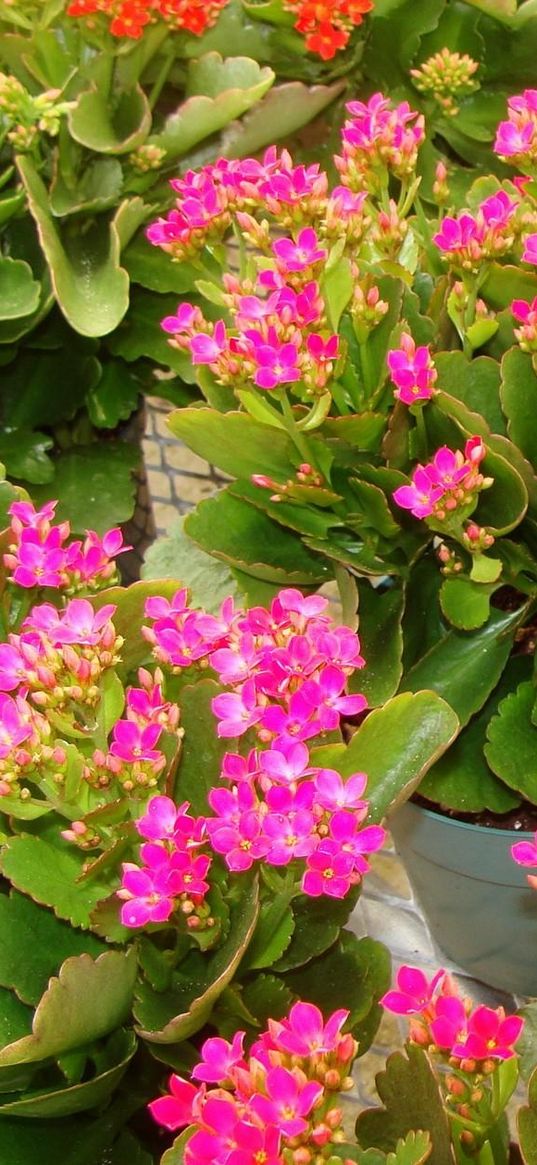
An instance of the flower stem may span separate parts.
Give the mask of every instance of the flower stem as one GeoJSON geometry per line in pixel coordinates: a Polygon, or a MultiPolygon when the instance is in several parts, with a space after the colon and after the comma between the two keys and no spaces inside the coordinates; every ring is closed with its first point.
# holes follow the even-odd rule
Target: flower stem
{"type": "Polygon", "coordinates": [[[300,454],[302,461],[318,468],[307,438],[297,427],[297,423],[288,397],[287,392],[283,391],[280,398],[282,406],[283,419],[285,424],[286,431],[300,454]]]}

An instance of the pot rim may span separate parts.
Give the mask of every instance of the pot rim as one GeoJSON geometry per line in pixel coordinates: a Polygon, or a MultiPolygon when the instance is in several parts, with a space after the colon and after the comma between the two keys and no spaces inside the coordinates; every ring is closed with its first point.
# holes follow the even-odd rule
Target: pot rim
{"type": "Polygon", "coordinates": [[[472,832],[477,832],[481,834],[488,833],[498,837],[503,836],[506,838],[529,839],[534,837],[536,831],[532,831],[508,829],[504,829],[473,823],[460,821],[456,818],[448,816],[439,810],[427,808],[410,800],[408,800],[401,808],[409,807],[433,819],[440,819],[448,824],[458,828],[472,832]]]}

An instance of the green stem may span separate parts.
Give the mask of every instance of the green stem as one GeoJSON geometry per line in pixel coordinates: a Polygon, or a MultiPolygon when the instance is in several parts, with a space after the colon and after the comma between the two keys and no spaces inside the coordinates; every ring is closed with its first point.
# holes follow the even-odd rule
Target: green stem
{"type": "Polygon", "coordinates": [[[315,468],[318,468],[313,454],[308,441],[304,434],[300,432],[297,426],[292,407],[287,394],[284,389],[280,398],[282,406],[282,412],[286,430],[294,444],[300,454],[302,461],[311,465],[315,468]]]}
{"type": "Polygon", "coordinates": [[[173,49],[165,54],[162,64],[155,81],[151,89],[149,96],[149,105],[152,112],[156,105],[167,80],[175,59],[175,55],[173,49]]]}
{"type": "MultiPolygon", "coordinates": [[[[370,394],[374,391],[375,385],[375,371],[372,364],[370,352],[367,339],[365,342],[359,342],[360,361],[364,388],[366,398],[369,398],[370,394]]],[[[373,403],[374,397],[370,403],[373,403]]]]}
{"type": "Polygon", "coordinates": [[[416,427],[419,452],[419,459],[426,462],[428,455],[428,441],[424,415],[424,411],[422,406],[416,406],[414,415],[416,420],[416,427]]]}
{"type": "Polygon", "coordinates": [[[463,346],[464,354],[470,359],[473,354],[473,347],[467,337],[468,328],[474,323],[475,318],[478,289],[477,281],[473,280],[470,285],[465,281],[465,288],[467,293],[467,297],[464,315],[464,323],[465,335],[463,341],[463,346]]]}

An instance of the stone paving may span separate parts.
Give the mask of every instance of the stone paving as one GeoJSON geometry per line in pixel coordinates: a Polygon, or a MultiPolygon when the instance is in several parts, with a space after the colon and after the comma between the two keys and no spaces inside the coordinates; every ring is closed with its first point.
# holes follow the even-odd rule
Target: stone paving
{"type": "MultiPolygon", "coordinates": [[[[458,973],[465,990],[477,1000],[496,1007],[500,1002],[511,1008],[514,1000],[470,978],[462,972],[435,947],[412,891],[402,865],[393,847],[388,846],[372,860],[372,873],[365,879],[364,890],[351,922],[352,928],[359,936],[368,935],[383,942],[391,952],[394,968],[404,963],[420,966],[429,976],[441,966],[458,973]]],[[[211,495],[225,479],[170,434],[165,421],[170,407],[165,401],[152,400],[149,406],[144,451],[157,535],[165,535],[178,514],[185,514],[199,499],[211,495]]],[[[387,1054],[402,1043],[405,1025],[394,1016],[385,1015],[374,1043],[364,1062],[358,1061],[355,1092],[348,1095],[353,1111],[357,1102],[362,1106],[378,1102],[373,1077],[383,1066],[387,1054]]]]}

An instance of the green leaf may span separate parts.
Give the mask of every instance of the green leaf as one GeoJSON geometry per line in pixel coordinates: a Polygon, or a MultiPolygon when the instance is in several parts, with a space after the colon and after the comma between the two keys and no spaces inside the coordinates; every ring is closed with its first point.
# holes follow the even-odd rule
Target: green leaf
{"type": "Polygon", "coordinates": [[[348,1025],[360,1042],[361,1054],[366,1050],[374,1031],[367,1030],[373,1019],[376,1030],[380,1016],[377,1004],[379,999],[389,987],[391,978],[391,966],[390,955],[384,945],[370,938],[359,939],[350,931],[343,931],[337,943],[326,953],[311,960],[305,967],[286,973],[284,981],[298,997],[316,1004],[324,1014],[330,1014],[335,1008],[344,1007],[350,1011],[348,1025]]]}
{"type": "Polygon", "coordinates": [[[229,564],[261,580],[288,585],[301,585],[312,586],[329,578],[331,573],[324,560],[312,552],[293,534],[279,526],[262,512],[235,498],[227,490],[222,490],[219,494],[199,504],[196,510],[188,516],[185,522],[185,531],[197,544],[229,564]]]}
{"type": "Polygon", "coordinates": [[[118,97],[111,97],[97,89],[87,89],[80,95],[75,106],[69,110],[68,117],[69,128],[71,136],[82,145],[93,151],[116,156],[131,152],[144,142],[151,127],[151,112],[147,98],[142,89],[138,86],[129,92],[124,90],[118,97]]]}
{"type": "Polygon", "coordinates": [[[42,484],[50,482],[54,477],[54,464],[46,452],[53,447],[53,439],[38,431],[32,432],[19,430],[9,433],[0,431],[0,460],[5,465],[7,473],[12,477],[25,480],[33,484],[42,484]]]}
{"type": "Polygon", "coordinates": [[[249,1012],[254,1016],[260,1027],[265,1027],[269,1019],[281,1019],[286,1016],[293,1002],[293,995],[286,985],[285,980],[274,975],[258,974],[247,983],[242,992],[242,999],[249,1012]]]}
{"type": "Polygon", "coordinates": [[[379,452],[382,438],[385,430],[386,422],[385,417],[381,414],[366,411],[354,416],[330,417],[325,420],[321,429],[321,433],[345,443],[353,449],[370,452],[379,452]]]}
{"type": "Polygon", "coordinates": [[[508,419],[508,432],[511,439],[521,450],[525,457],[537,468],[537,436],[534,423],[537,404],[537,376],[534,369],[531,355],[522,351],[517,346],[505,353],[501,365],[502,382],[501,387],[501,396],[502,406],[508,419]]]}
{"type": "Polygon", "coordinates": [[[519,1064],[521,1077],[527,1083],[537,1067],[537,1002],[531,1002],[518,1010],[518,1014],[524,1019],[524,1026],[517,1045],[517,1057],[519,1064]]]}
{"type": "Polygon", "coordinates": [[[228,742],[217,737],[215,717],[211,709],[211,702],[222,690],[213,679],[205,679],[185,686],[181,689],[180,701],[181,707],[181,725],[185,731],[180,764],[176,779],[175,799],[181,802],[188,799],[194,813],[202,815],[208,812],[207,796],[211,788],[220,784],[220,775],[223,755],[228,749],[228,742]]]}
{"type": "Polygon", "coordinates": [[[373,587],[366,581],[359,581],[358,586],[359,591],[358,626],[362,653],[367,665],[352,677],[351,689],[363,692],[370,707],[376,707],[392,697],[398,688],[402,673],[402,658],[403,640],[401,623],[405,601],[404,589],[395,587],[383,591],[373,587]]]}
{"type": "Polygon", "coordinates": [[[435,357],[435,364],[438,374],[437,387],[467,405],[469,409],[482,415],[493,433],[505,434],[505,422],[500,405],[499,397],[500,385],[500,369],[497,361],[485,356],[469,360],[461,351],[439,352],[435,357]]]}
{"type": "Polygon", "coordinates": [[[106,530],[129,519],[133,514],[136,485],[132,474],[139,461],[139,452],[136,447],[125,442],[110,442],[76,447],[63,453],[56,463],[56,472],[52,485],[38,487],[32,492],[35,500],[42,503],[53,498],[60,498],[56,514],[58,521],[69,520],[73,533],[81,533],[90,528],[102,535],[106,530]]]}
{"type": "Polygon", "coordinates": [[[132,1032],[118,1031],[111,1039],[101,1055],[101,1060],[110,1065],[89,1080],[63,1088],[48,1089],[41,1092],[30,1090],[19,1098],[0,1105],[0,1113],[2,1120],[10,1116],[33,1118],[49,1118],[62,1117],[97,1107],[108,1101],[124,1074],[135,1053],[137,1045],[136,1038],[132,1032]]]}
{"type": "Polygon", "coordinates": [[[132,375],[127,365],[121,359],[104,363],[100,380],[90,391],[86,400],[86,405],[91,422],[98,428],[115,429],[122,420],[127,420],[137,408],[140,391],[139,381],[132,375]]]}
{"type": "Polygon", "coordinates": [[[84,169],[73,188],[64,181],[61,170],[57,171],[50,189],[50,208],[54,216],[60,218],[83,212],[94,213],[113,208],[119,201],[123,185],[123,172],[120,162],[115,158],[96,158],[91,159],[84,169]]]}
{"type": "Polygon", "coordinates": [[[532,722],[532,714],[535,701],[535,688],[532,680],[521,684],[500,703],[497,714],[490,720],[487,733],[488,742],[485,747],[485,757],[493,772],[511,788],[520,793],[533,804],[537,804],[537,729],[532,722]]]}
{"type": "Polygon", "coordinates": [[[314,499],[312,505],[293,502],[291,491],[288,496],[289,500],[271,501],[268,490],[243,480],[226,488],[231,496],[248,502],[265,513],[279,524],[299,533],[319,539],[327,538],[331,529],[336,526],[343,526],[343,521],[336,516],[331,509],[325,508],[321,509],[316,507],[314,499]]]}
{"type": "Polygon", "coordinates": [[[345,777],[361,770],[368,775],[366,796],[369,803],[369,820],[378,822],[407,799],[417,787],[423,776],[454,740],[459,727],[457,718],[447,703],[430,691],[419,691],[415,694],[404,693],[388,701],[384,706],[371,712],[354,734],[348,745],[324,746],[313,751],[316,765],[333,767],[345,777]]]}
{"type": "Polygon", "coordinates": [[[492,716],[496,713],[500,701],[522,681],[531,675],[532,663],[530,656],[510,656],[499,683],[481,709],[464,729],[450,748],[431,769],[420,786],[420,793],[434,803],[464,813],[479,813],[486,809],[499,814],[507,812],[519,803],[519,798],[494,776],[484,757],[487,730],[492,716]]]}
{"type": "Polygon", "coordinates": [[[273,967],[274,963],[283,955],[289,946],[294,930],[294,917],[290,905],[290,893],[283,892],[274,896],[268,901],[264,902],[261,906],[258,920],[254,934],[241,965],[241,972],[273,967]]]}
{"type": "Polygon", "coordinates": [[[531,1077],[528,1088],[528,1105],[520,1107],[517,1114],[517,1126],[520,1149],[524,1165],[536,1165],[537,1159],[537,1069],[531,1077]]]}
{"type": "Polygon", "coordinates": [[[327,914],[325,901],[301,896],[293,902],[294,929],[290,943],[282,957],[274,964],[273,970],[281,973],[301,967],[315,957],[321,955],[335,943],[341,930],[347,921],[355,903],[356,895],[350,894],[343,900],[334,900],[330,905],[330,912],[327,914]]]}
{"type": "Polygon", "coordinates": [[[532,272],[525,271],[516,266],[495,264],[490,266],[488,275],[480,289],[480,293],[489,305],[498,311],[509,308],[514,298],[521,298],[532,301],[537,293],[537,276],[532,272]]]}
{"type": "Polygon", "coordinates": [[[165,150],[168,161],[181,157],[205,138],[217,132],[244,113],[259,101],[273,84],[275,76],[271,68],[259,66],[255,61],[242,57],[223,59],[218,53],[213,52],[191,63],[186,89],[196,94],[187,98],[176,111],[168,116],[161,132],[150,137],[148,143],[165,150]],[[209,89],[210,95],[200,92],[200,88],[209,89]]]}
{"type": "Polygon", "coordinates": [[[144,580],[164,578],[173,578],[183,585],[188,586],[193,606],[203,606],[210,613],[216,613],[227,596],[239,597],[241,592],[229,568],[200,549],[184,532],[184,518],[178,518],[171,528],[167,538],[158,538],[146,552],[142,574],[144,580]]]}
{"type": "Polygon", "coordinates": [[[318,85],[309,87],[298,80],[277,85],[238,122],[231,124],[222,137],[222,154],[231,159],[248,156],[282,138],[288,137],[312,120],[334,101],[344,87],[340,80],[329,86],[318,85]]]}
{"type": "MultiPolygon", "coordinates": [[[[32,1011],[11,991],[0,986],[0,1047],[3,1048],[14,1041],[26,1036],[31,1030],[32,1011]]],[[[0,1073],[0,1082],[3,1083],[2,1077],[0,1073]]]]}
{"type": "Polygon", "coordinates": [[[28,263],[8,257],[0,257],[0,320],[10,320],[31,315],[38,307],[40,296],[40,283],[34,279],[32,270],[28,263]]]}
{"type": "Polygon", "coordinates": [[[49,210],[47,190],[28,155],[18,157],[17,164],[28,199],[29,208],[38,229],[40,243],[48,263],[54,292],[61,310],[72,327],[81,334],[87,336],[101,336],[112,332],[123,318],[128,306],[128,275],[119,265],[119,239],[114,226],[103,217],[94,220],[85,232],[61,236],[49,210]]]}
{"type": "Polygon", "coordinates": [[[82,408],[87,394],[98,380],[99,366],[92,354],[88,343],[68,333],[60,347],[39,352],[38,360],[34,351],[28,348],[20,350],[17,359],[2,372],[2,418],[4,426],[12,430],[29,431],[44,426],[54,426],[73,419],[78,410],[82,408]]]}
{"type": "Polygon", "coordinates": [[[329,268],[327,263],[325,275],[322,281],[321,289],[327,307],[328,319],[333,330],[337,331],[340,320],[353,294],[354,282],[351,261],[346,258],[340,258],[336,264],[329,268]]]}
{"type": "Polygon", "coordinates": [[[480,585],[467,578],[447,578],[443,583],[440,593],[440,603],[443,614],[451,625],[461,630],[473,630],[480,627],[487,622],[490,612],[490,594],[495,589],[480,585]]]}
{"type": "Polygon", "coordinates": [[[168,418],[168,425],[172,434],[184,441],[190,449],[213,465],[236,478],[247,478],[256,473],[266,474],[281,482],[294,475],[292,444],[284,432],[256,421],[246,414],[235,412],[220,413],[205,407],[197,408],[193,407],[172,412],[168,418]]]}
{"type": "Polygon", "coordinates": [[[185,1158],[184,1153],[187,1144],[194,1132],[194,1127],[192,1126],[183,1131],[174,1141],[173,1145],[163,1155],[160,1165],[184,1165],[185,1158]]]}
{"type": "Polygon", "coordinates": [[[29,835],[23,835],[10,838],[0,854],[0,867],[4,875],[20,891],[27,894],[37,902],[52,908],[57,917],[70,921],[74,926],[89,927],[90,914],[99,901],[109,893],[109,888],[96,880],[77,882],[82,870],[85,859],[78,850],[60,841],[55,845],[42,838],[29,835]]]}
{"type": "Polygon", "coordinates": [[[59,966],[66,958],[84,953],[96,957],[106,949],[103,944],[91,934],[84,934],[56,918],[51,912],[40,907],[31,899],[13,891],[9,896],[0,895],[0,929],[3,937],[0,949],[0,983],[3,988],[12,988],[23,1002],[36,1005],[45,989],[49,978],[58,971],[59,966]]]}
{"type": "Polygon", "coordinates": [[[517,628],[524,620],[524,611],[506,612],[492,609],[489,621],[472,635],[453,630],[432,646],[410,670],[405,677],[401,686],[402,690],[417,692],[423,688],[432,688],[452,706],[462,725],[466,724],[472,715],[479,710],[497,683],[510,654],[517,628]]]}
{"type": "Polygon", "coordinates": [[[122,263],[130,277],[131,281],[160,294],[171,293],[178,295],[193,291],[200,273],[189,263],[171,261],[170,256],[159,247],[152,245],[143,235],[137,235],[122,254],[122,263]]]}
{"type": "Polygon", "coordinates": [[[135,951],[133,947],[129,952],[107,951],[94,960],[87,954],[69,958],[62,965],[58,977],[52,979],[35,1012],[31,1034],[8,1045],[0,1053],[0,1067],[21,1063],[30,1063],[53,1057],[106,1035],[124,1022],[129,1014],[137,967],[135,951]]]}
{"type": "Polygon", "coordinates": [[[134,1012],[139,1025],[139,1034],[151,1042],[168,1044],[188,1038],[202,1027],[208,1020],[216,1000],[231,981],[254,933],[258,912],[258,882],[243,875],[235,901],[231,905],[229,935],[212,955],[194,952],[190,957],[191,974],[178,972],[172,990],[158,994],[145,983],[139,987],[134,1012]]]}
{"type": "Polygon", "coordinates": [[[472,566],[470,573],[470,577],[472,581],[482,584],[490,584],[498,581],[502,572],[503,566],[502,560],[491,557],[483,553],[473,556],[472,566]]]}
{"type": "Polygon", "coordinates": [[[443,1103],[439,1084],[426,1052],[421,1048],[408,1044],[404,1052],[395,1052],[388,1058],[385,1071],[379,1073],[376,1078],[378,1091],[385,1108],[368,1110],[360,1114],[357,1121],[356,1133],[359,1143],[365,1148],[370,1147],[380,1148],[387,1152],[396,1152],[398,1141],[416,1129],[431,1133],[433,1165],[453,1165],[455,1157],[452,1145],[448,1118],[443,1103]]]}

